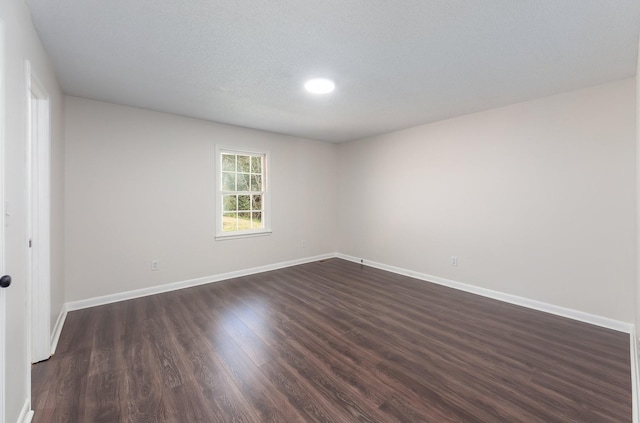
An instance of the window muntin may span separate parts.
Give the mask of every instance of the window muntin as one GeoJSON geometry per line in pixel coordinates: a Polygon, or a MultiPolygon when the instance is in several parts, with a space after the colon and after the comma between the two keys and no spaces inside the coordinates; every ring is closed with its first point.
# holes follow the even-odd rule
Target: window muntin
{"type": "Polygon", "coordinates": [[[248,235],[268,232],[267,217],[265,212],[266,198],[266,153],[254,153],[226,150],[220,150],[218,155],[220,168],[218,186],[220,203],[217,227],[217,236],[222,237],[229,236],[248,235]]]}

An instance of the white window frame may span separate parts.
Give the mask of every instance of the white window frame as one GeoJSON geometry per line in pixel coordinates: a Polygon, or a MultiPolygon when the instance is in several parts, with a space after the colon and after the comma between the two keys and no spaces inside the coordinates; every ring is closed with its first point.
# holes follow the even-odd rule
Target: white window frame
{"type": "Polygon", "coordinates": [[[216,146],[215,158],[216,188],[216,214],[215,212],[216,225],[215,236],[216,240],[224,240],[267,235],[271,234],[270,184],[269,181],[270,174],[269,159],[270,155],[268,151],[255,151],[233,148],[229,148],[222,146],[216,146]],[[222,189],[222,154],[263,156],[262,171],[263,180],[262,181],[263,194],[262,201],[262,228],[228,232],[223,232],[223,225],[224,205],[223,196],[225,192],[222,189]]]}

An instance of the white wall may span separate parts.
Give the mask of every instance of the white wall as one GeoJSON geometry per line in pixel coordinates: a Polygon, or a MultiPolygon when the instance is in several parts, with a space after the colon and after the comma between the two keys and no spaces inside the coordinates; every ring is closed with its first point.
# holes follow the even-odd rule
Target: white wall
{"type": "Polygon", "coordinates": [[[66,301],[73,301],[277,263],[336,251],[336,145],[329,144],[78,98],[66,97],[66,301]],[[272,235],[253,238],[215,241],[215,144],[235,148],[269,152],[272,205],[272,235]],[[151,259],[160,259],[160,270],[151,272],[151,259]],[[301,239],[305,239],[308,246],[301,248],[301,239]]]}
{"type": "Polygon", "coordinates": [[[333,145],[66,96],[66,271],[66,301],[74,301],[337,251],[346,254],[626,322],[635,320],[635,80],[629,79],[344,144],[333,145]],[[213,237],[214,193],[214,144],[272,152],[273,236],[216,242],[213,237]],[[160,271],[150,270],[151,259],[160,259],[160,271]],[[458,267],[448,264],[451,255],[458,256],[458,267]],[[302,239],[307,240],[307,249],[299,247],[302,239]]]}
{"type": "Polygon", "coordinates": [[[635,97],[634,78],[466,116],[339,145],[339,251],[345,254],[630,323],[634,321],[636,244],[635,239],[635,97]],[[450,256],[458,256],[458,267],[450,266],[450,256]]]}
{"type": "Polygon", "coordinates": [[[7,300],[6,320],[7,324],[6,369],[6,409],[2,411],[6,422],[15,422],[23,405],[31,395],[27,392],[29,377],[26,346],[25,286],[26,256],[26,175],[25,158],[27,110],[26,95],[25,60],[31,61],[33,70],[51,97],[52,117],[52,176],[51,183],[52,205],[52,278],[52,322],[56,319],[64,300],[63,276],[64,278],[63,177],[64,171],[63,154],[62,97],[53,71],[43,50],[24,1],[20,0],[3,0],[0,4],[0,18],[5,26],[6,77],[5,120],[6,157],[4,169],[6,196],[11,216],[7,218],[6,237],[6,272],[13,277],[13,285],[6,290],[7,300]]]}
{"type": "MultiPolygon", "coordinates": [[[[636,165],[636,262],[636,282],[635,305],[635,327],[636,341],[640,341],[640,81],[637,76],[640,75],[640,41],[638,46],[639,50],[637,60],[636,77],[635,81],[636,97],[635,111],[636,135],[635,155],[636,165]]],[[[636,351],[640,359],[640,347],[636,351]]],[[[640,393],[637,393],[639,400],[640,398],[640,393]]],[[[635,375],[640,377],[640,374],[635,375]]]]}

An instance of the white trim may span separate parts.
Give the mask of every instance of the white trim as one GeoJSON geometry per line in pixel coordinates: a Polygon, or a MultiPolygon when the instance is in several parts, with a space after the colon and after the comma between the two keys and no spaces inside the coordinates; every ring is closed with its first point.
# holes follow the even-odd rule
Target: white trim
{"type": "Polygon", "coordinates": [[[18,418],[17,423],[30,423],[32,420],[34,413],[34,411],[30,409],[30,401],[28,398],[24,403],[18,418]]]}
{"type": "Polygon", "coordinates": [[[59,314],[52,332],[51,339],[51,348],[50,353],[51,355],[55,354],[55,353],[63,327],[67,317],[68,311],[66,304],[64,304],[59,314]]]}
{"type": "Polygon", "coordinates": [[[636,66],[635,93],[636,97],[635,108],[635,120],[636,124],[635,141],[635,167],[636,171],[635,175],[636,189],[635,215],[636,227],[635,235],[636,239],[636,247],[635,262],[636,266],[635,283],[636,290],[634,299],[635,313],[635,326],[632,336],[632,385],[635,389],[633,392],[633,423],[640,423],[640,410],[637,409],[640,404],[640,370],[638,366],[640,363],[638,355],[640,351],[638,344],[638,337],[636,331],[640,330],[640,225],[640,42],[638,46],[636,66]]]}
{"type": "Polygon", "coordinates": [[[230,279],[279,269],[336,257],[336,254],[327,254],[304,258],[246,269],[215,275],[161,285],[114,294],[76,301],[68,302],[65,305],[65,311],[71,311],[103,305],[132,299],[196,286],[211,283],[218,282],[230,279]]]}
{"type": "Polygon", "coordinates": [[[472,293],[486,297],[536,310],[545,312],[602,327],[626,333],[630,333],[633,328],[633,324],[604,317],[551,304],[514,295],[479,287],[447,279],[412,271],[398,267],[383,264],[339,253],[336,257],[357,263],[363,263],[368,266],[429,282],[472,293]]]}
{"type": "Polygon", "coordinates": [[[631,374],[632,396],[632,419],[633,423],[640,423],[640,411],[638,408],[638,388],[640,387],[639,380],[640,375],[638,371],[638,347],[635,326],[630,333],[630,360],[631,374]]]}
{"type": "MultiPolygon", "coordinates": [[[[68,312],[127,300],[196,286],[269,271],[332,258],[338,258],[425,281],[509,303],[610,329],[626,333],[631,333],[633,329],[633,324],[550,304],[463,283],[363,259],[340,253],[327,254],[304,258],[246,269],[145,288],[81,300],[68,302],[63,306],[64,319],[68,312]]],[[[65,321],[59,316],[60,325],[65,321]]]]}
{"type": "MultiPolygon", "coordinates": [[[[5,199],[4,195],[5,165],[5,94],[5,44],[4,21],[0,19],[0,272],[6,271],[5,264],[5,242],[4,238],[5,230],[5,199]]],[[[0,396],[0,423],[5,423],[5,403],[6,383],[5,379],[6,371],[6,332],[5,328],[6,316],[6,294],[4,289],[0,289],[0,396]]],[[[0,273],[1,276],[5,273],[0,273]]]]}
{"type": "Polygon", "coordinates": [[[243,238],[247,238],[264,236],[268,236],[272,234],[272,230],[259,230],[255,230],[247,231],[238,231],[231,233],[223,235],[216,235],[215,238],[216,241],[222,241],[243,238]]]}
{"type": "Polygon", "coordinates": [[[215,145],[215,152],[214,169],[216,186],[215,195],[215,225],[214,240],[219,241],[228,240],[258,236],[268,236],[272,234],[271,220],[270,167],[270,150],[257,151],[246,149],[231,148],[220,145],[215,145]],[[223,232],[222,227],[223,207],[224,205],[221,199],[223,195],[222,186],[222,179],[221,158],[223,153],[239,155],[244,155],[263,156],[262,171],[262,218],[263,228],[246,230],[245,231],[223,232]]]}
{"type": "Polygon", "coordinates": [[[26,60],[27,116],[28,152],[29,156],[27,202],[29,233],[29,239],[33,240],[32,248],[26,247],[29,260],[28,276],[29,320],[30,362],[38,362],[49,358],[51,346],[50,303],[50,143],[50,98],[46,91],[34,72],[30,62],[26,60]],[[37,117],[37,122],[33,121],[34,113],[37,117]]]}

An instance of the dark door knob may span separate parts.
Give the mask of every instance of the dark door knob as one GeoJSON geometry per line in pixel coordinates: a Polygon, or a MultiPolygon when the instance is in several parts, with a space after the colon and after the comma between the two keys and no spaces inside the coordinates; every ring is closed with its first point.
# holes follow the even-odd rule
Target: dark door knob
{"type": "Polygon", "coordinates": [[[3,275],[5,276],[0,277],[0,287],[3,288],[9,287],[12,281],[11,276],[7,275],[3,275]]]}

